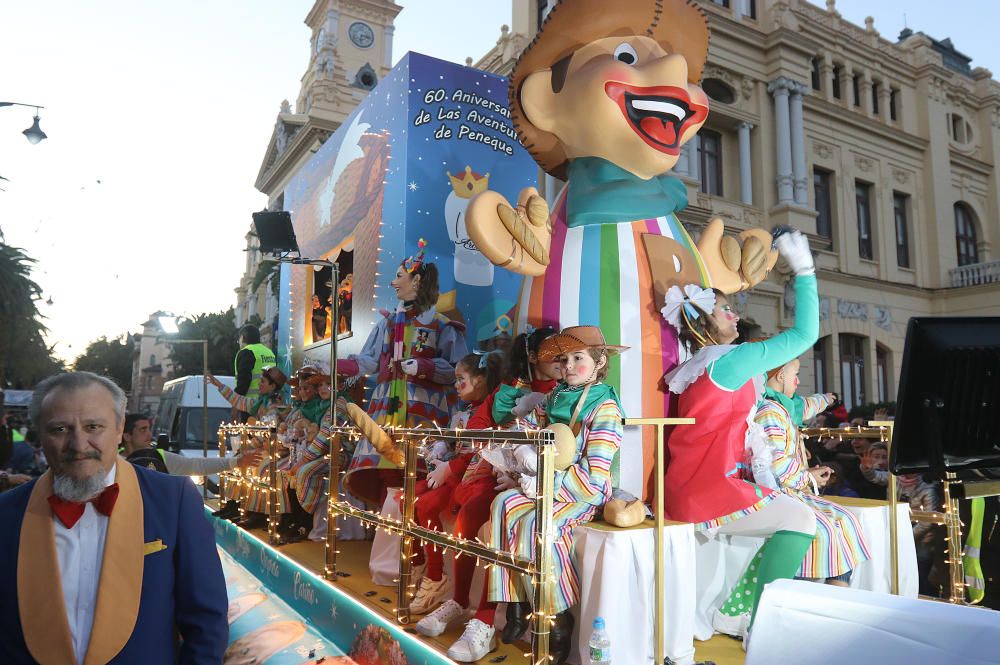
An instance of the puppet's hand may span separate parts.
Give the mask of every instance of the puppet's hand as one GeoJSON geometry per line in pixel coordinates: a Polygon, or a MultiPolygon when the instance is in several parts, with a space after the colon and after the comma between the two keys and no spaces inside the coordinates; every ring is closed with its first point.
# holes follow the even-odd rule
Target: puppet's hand
{"type": "Polygon", "coordinates": [[[487,190],[473,198],[465,212],[465,222],[469,237],[480,251],[494,264],[520,274],[535,276],[543,274],[550,261],[549,250],[552,234],[548,205],[533,186],[521,190],[516,207],[512,207],[508,201],[498,193],[487,190]]]}

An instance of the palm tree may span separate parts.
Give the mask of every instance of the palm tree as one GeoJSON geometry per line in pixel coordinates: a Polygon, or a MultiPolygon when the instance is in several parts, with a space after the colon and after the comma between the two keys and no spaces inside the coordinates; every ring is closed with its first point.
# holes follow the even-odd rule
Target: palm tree
{"type": "Polygon", "coordinates": [[[44,345],[43,336],[48,330],[41,322],[42,317],[35,302],[41,298],[41,288],[30,276],[32,267],[36,262],[21,249],[5,243],[3,234],[0,230],[0,387],[15,378],[30,380],[36,372],[28,371],[26,376],[16,377],[11,376],[11,361],[17,351],[18,355],[28,351],[26,347],[33,347],[31,351],[44,350],[44,356],[51,358],[50,349],[44,345]]]}

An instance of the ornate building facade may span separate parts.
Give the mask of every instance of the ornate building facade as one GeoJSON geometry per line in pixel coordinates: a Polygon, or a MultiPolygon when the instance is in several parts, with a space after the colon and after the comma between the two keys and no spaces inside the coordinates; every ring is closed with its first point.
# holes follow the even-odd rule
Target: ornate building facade
{"type": "MultiPolygon", "coordinates": [[[[679,217],[695,235],[712,217],[721,217],[732,234],[749,227],[791,224],[807,233],[817,258],[821,300],[821,337],[802,369],[803,389],[841,392],[849,407],[895,399],[907,323],[915,315],[1000,315],[1000,88],[988,70],[970,67],[970,60],[947,39],[940,41],[919,32],[905,31],[895,40],[880,35],[870,17],[863,28],[843,19],[832,0],[821,7],[804,0],[699,0],[711,20],[712,40],[702,86],[713,100],[709,119],[696,140],[688,143],[674,172],[687,183],[690,205],[679,217]]],[[[779,274],[736,300],[750,335],[773,334],[791,324],[795,306],[779,274]]],[[[512,29],[505,26],[497,43],[475,66],[506,75],[554,0],[512,0],[512,29]]],[[[549,198],[560,183],[546,179],[549,198]]]]}
{"type": "Polygon", "coordinates": [[[133,335],[132,370],[132,389],[128,398],[128,411],[132,413],[143,413],[152,416],[156,415],[164,383],[170,378],[173,367],[169,356],[170,348],[162,339],[157,317],[166,315],[165,311],[156,311],[144,322],[142,333],[133,335]]]}
{"type": "MultiPolygon", "coordinates": [[[[268,210],[284,210],[283,191],[300,168],[348,116],[353,109],[392,67],[393,21],[403,8],[390,0],[317,0],[304,20],[312,32],[309,47],[309,58],[294,109],[287,100],[282,102],[255,184],[256,188],[268,196],[268,210]]],[[[240,326],[256,315],[261,322],[262,342],[270,344],[277,310],[274,278],[265,263],[263,276],[256,235],[251,227],[246,237],[247,260],[244,273],[237,288],[236,325],[240,326]]]]}

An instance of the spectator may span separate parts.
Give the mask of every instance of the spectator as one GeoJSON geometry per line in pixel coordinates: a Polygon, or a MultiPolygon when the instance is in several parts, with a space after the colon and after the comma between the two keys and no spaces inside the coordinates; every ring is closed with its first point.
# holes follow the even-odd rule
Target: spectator
{"type": "Polygon", "coordinates": [[[849,497],[858,498],[859,494],[844,477],[844,471],[842,465],[838,462],[832,461],[826,463],[826,467],[830,470],[830,474],[821,494],[832,496],[849,497]]]}
{"type": "Polygon", "coordinates": [[[202,503],[191,483],[127,464],[115,454],[123,433],[125,395],[112,381],[84,371],[53,376],[38,385],[31,400],[30,414],[51,469],[39,479],[0,496],[0,660],[4,665],[109,663],[113,665],[205,665],[221,663],[228,639],[227,591],[212,531],[204,516],[202,503]]]}
{"type": "Polygon", "coordinates": [[[260,464],[263,458],[263,451],[255,450],[231,457],[188,457],[153,447],[151,424],[149,417],[143,414],[128,414],[125,419],[122,442],[126,459],[134,464],[173,475],[186,476],[207,476],[239,468],[243,469],[260,464]]]}

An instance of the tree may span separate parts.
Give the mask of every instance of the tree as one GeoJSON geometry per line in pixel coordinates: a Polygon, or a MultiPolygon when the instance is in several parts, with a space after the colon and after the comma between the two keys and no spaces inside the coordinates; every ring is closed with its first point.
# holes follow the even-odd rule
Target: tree
{"type": "Polygon", "coordinates": [[[6,244],[0,230],[0,387],[11,385],[21,387],[33,385],[47,376],[62,370],[62,363],[52,355],[52,348],[45,344],[44,335],[47,331],[36,303],[41,297],[41,288],[30,276],[34,260],[21,249],[6,244]]]}
{"type": "Polygon", "coordinates": [[[130,334],[125,334],[117,338],[109,340],[105,335],[87,345],[86,351],[74,361],[74,369],[80,371],[87,371],[109,377],[117,383],[126,392],[131,390],[133,361],[134,342],[130,334]]]}
{"type": "MultiPolygon", "coordinates": [[[[200,314],[180,321],[178,325],[180,331],[176,339],[208,339],[208,368],[211,373],[221,375],[232,375],[234,371],[234,359],[239,348],[233,307],[221,312],[200,314]]],[[[202,345],[198,344],[171,344],[170,357],[174,365],[173,376],[199,375],[203,373],[202,345]]],[[[170,337],[163,338],[169,345],[170,337]]]]}

